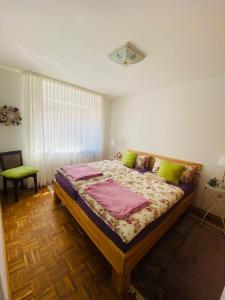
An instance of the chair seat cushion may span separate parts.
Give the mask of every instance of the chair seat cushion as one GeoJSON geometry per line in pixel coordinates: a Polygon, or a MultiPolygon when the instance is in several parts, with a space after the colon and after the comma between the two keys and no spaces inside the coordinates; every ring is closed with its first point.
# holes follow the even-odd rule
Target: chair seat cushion
{"type": "Polygon", "coordinates": [[[19,166],[21,167],[13,168],[9,169],[2,172],[0,174],[1,175],[7,178],[14,178],[12,179],[22,178],[26,176],[31,175],[38,172],[38,169],[32,167],[26,166],[19,166]]]}

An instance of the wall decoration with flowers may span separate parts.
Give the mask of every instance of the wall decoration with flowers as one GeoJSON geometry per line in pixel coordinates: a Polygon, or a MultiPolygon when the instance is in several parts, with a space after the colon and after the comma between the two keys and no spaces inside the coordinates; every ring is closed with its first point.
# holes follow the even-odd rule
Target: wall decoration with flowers
{"type": "Polygon", "coordinates": [[[6,125],[6,126],[13,125],[15,126],[16,125],[18,126],[22,124],[21,120],[22,122],[21,114],[18,108],[16,107],[4,105],[5,106],[0,107],[0,123],[6,125]]]}

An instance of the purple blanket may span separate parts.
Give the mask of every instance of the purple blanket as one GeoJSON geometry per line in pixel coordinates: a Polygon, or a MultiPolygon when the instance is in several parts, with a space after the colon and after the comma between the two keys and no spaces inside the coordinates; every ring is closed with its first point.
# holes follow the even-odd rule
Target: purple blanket
{"type": "Polygon", "coordinates": [[[102,175],[102,172],[99,171],[93,168],[86,165],[74,165],[70,166],[65,166],[61,168],[75,180],[77,181],[78,180],[87,179],[98,176],[102,175]]]}
{"type": "Polygon", "coordinates": [[[136,193],[133,192],[122,186],[113,180],[109,179],[106,181],[102,182],[91,185],[85,189],[86,193],[95,199],[99,203],[109,211],[115,218],[119,219],[123,219],[145,207],[149,205],[149,201],[144,198],[136,193]]]}

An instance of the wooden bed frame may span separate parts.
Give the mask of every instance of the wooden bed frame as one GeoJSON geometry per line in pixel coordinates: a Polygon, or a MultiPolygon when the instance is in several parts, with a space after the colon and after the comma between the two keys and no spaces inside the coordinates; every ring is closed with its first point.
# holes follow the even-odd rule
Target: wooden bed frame
{"type": "MultiPolygon", "coordinates": [[[[54,197],[55,201],[60,203],[60,199],[78,223],[112,266],[112,276],[111,280],[114,287],[119,295],[127,288],[132,270],[135,266],[142,258],[155,244],[168,230],[193,202],[195,197],[195,191],[175,206],[163,221],[158,224],[147,236],[135,245],[126,252],[124,252],[110,239],[102,232],[80,207],[73,198],[71,198],[57,182],[53,182],[54,197]]],[[[196,168],[196,175],[194,180],[197,182],[199,177],[199,172],[202,168],[202,164],[188,162],[150,153],[148,153],[153,159],[158,158],[180,163],[192,166],[196,168]]],[[[132,150],[138,153],[145,154],[147,152],[143,152],[132,150]]],[[[153,164],[153,160],[152,162],[149,164],[153,164]]]]}

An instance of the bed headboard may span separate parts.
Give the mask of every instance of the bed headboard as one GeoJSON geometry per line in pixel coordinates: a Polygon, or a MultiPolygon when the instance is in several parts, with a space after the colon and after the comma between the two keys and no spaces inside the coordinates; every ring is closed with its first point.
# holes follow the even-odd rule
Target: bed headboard
{"type": "Polygon", "coordinates": [[[155,162],[155,159],[158,158],[160,159],[169,161],[182,164],[184,165],[188,165],[194,167],[196,170],[195,175],[193,179],[194,182],[197,183],[199,179],[200,175],[200,172],[202,168],[202,164],[192,162],[179,159],[169,157],[157,154],[150,153],[132,149],[127,149],[130,151],[134,152],[138,154],[145,154],[150,155],[151,159],[150,157],[149,166],[150,170],[151,170],[155,162]]]}

